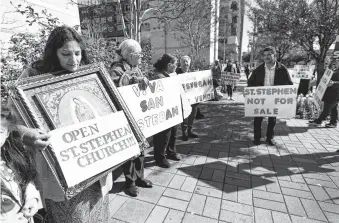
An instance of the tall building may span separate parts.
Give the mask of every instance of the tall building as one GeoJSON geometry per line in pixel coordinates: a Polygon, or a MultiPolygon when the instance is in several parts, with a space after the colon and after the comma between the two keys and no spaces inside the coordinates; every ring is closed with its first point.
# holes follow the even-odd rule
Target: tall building
{"type": "MultiPolygon", "coordinates": [[[[30,26],[25,20],[25,16],[15,11],[15,6],[21,5],[22,9],[26,6],[31,6],[37,13],[41,14],[42,10],[46,9],[48,13],[52,14],[53,17],[57,17],[63,23],[67,25],[72,26],[79,25],[80,23],[77,4],[71,4],[70,0],[11,0],[0,0],[0,41],[7,42],[13,34],[26,31],[34,33],[37,29],[36,25],[30,26]],[[13,4],[12,6],[11,1],[13,4]]],[[[75,3],[78,1],[76,0],[71,0],[75,3]]]]}
{"type": "Polygon", "coordinates": [[[220,7],[219,30],[219,58],[226,60],[230,60],[241,62],[243,33],[244,19],[245,8],[245,4],[244,0],[220,0],[220,7]]]}

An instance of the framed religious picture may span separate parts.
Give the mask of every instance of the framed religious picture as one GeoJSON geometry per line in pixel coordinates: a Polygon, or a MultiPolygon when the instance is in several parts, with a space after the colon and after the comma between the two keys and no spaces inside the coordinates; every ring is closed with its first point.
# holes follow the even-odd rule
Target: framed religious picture
{"type": "Polygon", "coordinates": [[[14,105],[27,127],[38,128],[51,133],[52,142],[50,147],[41,152],[57,182],[64,191],[66,198],[71,198],[118,167],[123,163],[137,155],[143,150],[148,147],[148,143],[119,92],[110,77],[103,64],[99,63],[80,67],[77,72],[65,73],[44,74],[24,79],[18,81],[13,99],[14,105]]]}

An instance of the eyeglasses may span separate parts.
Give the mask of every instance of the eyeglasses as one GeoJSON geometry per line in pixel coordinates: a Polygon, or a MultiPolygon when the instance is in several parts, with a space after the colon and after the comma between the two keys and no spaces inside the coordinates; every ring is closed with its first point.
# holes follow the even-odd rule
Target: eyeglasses
{"type": "Polygon", "coordinates": [[[144,55],[140,52],[133,52],[135,53],[131,53],[131,55],[139,57],[142,57],[144,55]]]}

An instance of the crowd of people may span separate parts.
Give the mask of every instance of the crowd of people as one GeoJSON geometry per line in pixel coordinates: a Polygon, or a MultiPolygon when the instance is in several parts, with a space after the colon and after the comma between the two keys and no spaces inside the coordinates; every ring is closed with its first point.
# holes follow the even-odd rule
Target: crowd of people
{"type": "MultiPolygon", "coordinates": [[[[31,129],[26,127],[14,107],[6,87],[2,84],[1,89],[1,181],[1,222],[11,223],[16,222],[30,222],[42,205],[48,214],[48,222],[66,223],[71,222],[109,222],[109,203],[107,192],[112,188],[113,182],[112,174],[108,174],[70,199],[65,199],[65,195],[40,152],[48,146],[50,135],[38,129],[31,129]]],[[[62,75],[77,71],[79,67],[90,63],[82,37],[72,28],[65,26],[54,28],[47,41],[42,59],[33,63],[30,67],[23,72],[18,79],[51,73],[62,75]]],[[[141,61],[142,51],[140,44],[134,40],[128,38],[120,44],[117,51],[118,59],[112,63],[109,72],[111,78],[117,87],[129,85],[138,83],[142,89],[147,89],[149,80],[138,67],[141,61]]],[[[249,86],[267,86],[292,84],[286,67],[275,60],[275,50],[271,46],[263,50],[263,57],[264,63],[256,68],[251,75],[247,74],[249,86]]],[[[171,165],[168,159],[179,161],[181,158],[176,149],[178,127],[175,126],[153,135],[154,151],[154,158],[156,165],[168,169],[171,165]]],[[[125,177],[124,193],[133,197],[139,196],[139,187],[152,188],[152,182],[144,178],[144,156],[143,151],[139,156],[126,162],[122,166],[125,177]]],[[[164,54],[154,65],[155,74],[152,79],[159,79],[190,72],[190,66],[191,60],[189,56],[184,56],[179,59],[169,54],[164,54]],[[176,67],[179,61],[181,66],[176,67]]],[[[336,125],[337,117],[333,108],[338,105],[339,95],[339,63],[337,59],[335,73],[328,87],[334,90],[328,92],[330,100],[326,100],[323,114],[313,123],[321,123],[331,109],[333,118],[331,124],[336,125]]],[[[199,138],[198,134],[193,131],[194,119],[204,117],[199,110],[198,105],[194,104],[190,115],[181,123],[182,140],[186,141],[190,138],[199,138]]],[[[255,117],[254,122],[254,144],[259,146],[261,137],[261,125],[263,118],[255,117]]],[[[273,137],[276,118],[269,118],[266,141],[270,145],[274,145],[273,137]]],[[[221,66],[217,62],[213,71],[214,86],[222,85],[220,80],[221,66]]],[[[240,72],[240,67],[234,66],[232,61],[228,61],[225,71],[232,72],[240,72]]],[[[224,89],[227,93],[230,100],[232,100],[234,85],[227,85],[224,89]]]]}

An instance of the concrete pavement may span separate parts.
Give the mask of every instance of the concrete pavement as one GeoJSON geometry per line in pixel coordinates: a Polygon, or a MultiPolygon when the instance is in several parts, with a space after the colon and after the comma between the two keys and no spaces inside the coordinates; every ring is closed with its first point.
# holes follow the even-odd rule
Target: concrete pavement
{"type": "MultiPolygon", "coordinates": [[[[236,93],[234,102],[223,100],[216,102],[208,102],[200,105],[205,119],[196,121],[194,130],[202,136],[198,139],[194,139],[184,142],[179,137],[177,149],[184,158],[179,162],[172,162],[172,167],[168,169],[160,168],[154,165],[152,149],[147,150],[145,176],[154,183],[153,189],[146,189],[140,188],[140,195],[135,198],[128,197],[121,191],[124,180],[123,174],[119,176],[110,195],[110,208],[112,216],[112,222],[145,223],[217,223],[227,222],[286,223],[291,222],[296,223],[339,222],[339,153],[335,152],[339,147],[339,128],[334,129],[314,128],[308,127],[306,120],[292,119],[278,119],[275,134],[276,146],[271,147],[264,144],[257,146],[252,145],[253,135],[253,118],[245,118],[243,100],[241,93],[236,93]]],[[[263,121],[263,135],[265,135],[267,122],[263,121]]]]}

